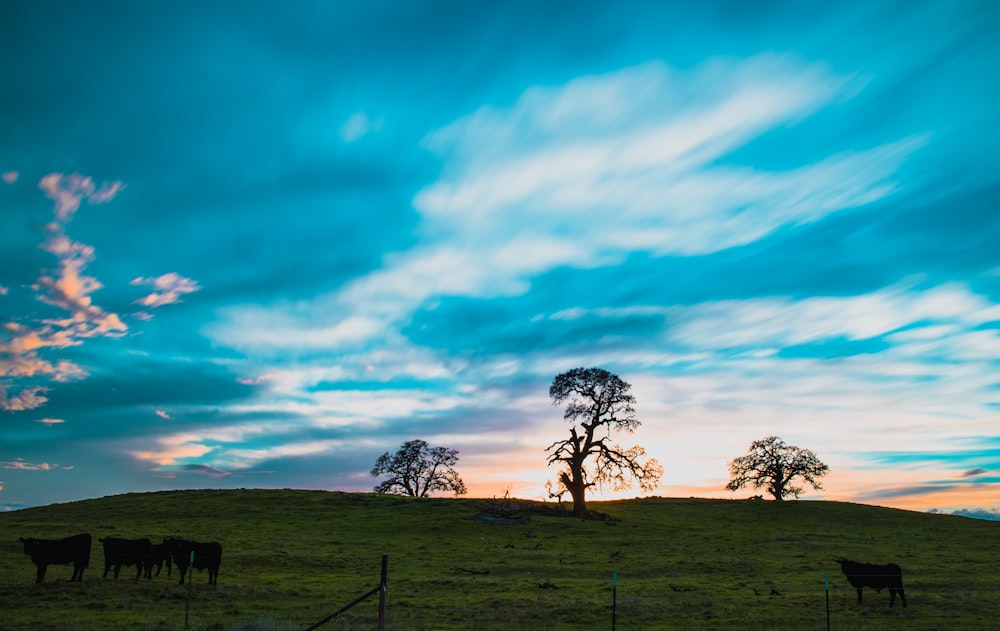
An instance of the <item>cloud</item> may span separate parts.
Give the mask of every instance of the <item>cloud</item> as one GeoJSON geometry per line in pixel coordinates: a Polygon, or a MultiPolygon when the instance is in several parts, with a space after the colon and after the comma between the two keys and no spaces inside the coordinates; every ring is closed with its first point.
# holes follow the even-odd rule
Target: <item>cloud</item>
{"type": "Polygon", "coordinates": [[[208,332],[218,340],[245,348],[364,348],[383,342],[420,307],[431,307],[442,297],[458,296],[486,298],[524,294],[535,276],[564,265],[587,268],[621,261],[636,250],[656,254],[704,254],[756,241],[783,227],[813,222],[841,210],[866,205],[891,195],[899,188],[892,178],[902,162],[926,142],[922,137],[906,138],[877,147],[831,155],[780,172],[723,163],[726,155],[770,131],[791,126],[824,106],[856,95],[861,81],[834,73],[825,66],[774,55],[764,55],[743,61],[719,60],[682,73],[656,62],[604,75],[579,78],[561,86],[528,88],[509,108],[485,106],[426,136],[424,146],[442,157],[441,177],[416,193],[412,203],[422,218],[414,248],[385,258],[385,266],[302,308],[235,306],[208,332]]]}
{"type": "Polygon", "coordinates": [[[0,287],[0,296],[7,295],[9,292],[8,288],[1,286],[0,287]]]}
{"type": "Polygon", "coordinates": [[[299,442],[290,442],[258,449],[230,449],[216,458],[216,462],[220,462],[231,468],[238,469],[248,469],[267,461],[283,458],[291,458],[323,454],[346,446],[343,440],[314,440],[299,442]]]}
{"type": "Polygon", "coordinates": [[[352,143],[371,133],[380,131],[382,127],[382,119],[372,121],[365,112],[360,111],[351,115],[342,125],[339,131],[340,135],[344,142],[348,143],[352,143]]]}
{"type": "Polygon", "coordinates": [[[927,512],[936,513],[941,513],[980,519],[1000,521],[1000,509],[991,509],[986,508],[982,509],[960,509],[945,513],[946,512],[933,509],[927,512]]]}
{"type": "MultiPolygon", "coordinates": [[[[39,186],[53,202],[55,219],[43,227],[44,239],[39,248],[55,256],[56,268],[43,271],[31,287],[39,301],[66,312],[65,317],[48,317],[29,322],[7,321],[0,330],[0,378],[19,380],[44,378],[58,383],[86,377],[88,372],[71,361],[63,359],[51,360],[41,355],[48,349],[62,349],[83,344],[84,340],[100,337],[123,337],[129,329],[119,316],[95,303],[94,294],[103,288],[103,284],[84,270],[96,258],[93,246],[72,240],[64,229],[83,203],[100,204],[112,201],[125,187],[117,181],[96,185],[90,177],[74,174],[51,173],[40,179],[39,186]]],[[[172,273],[153,278],[137,277],[131,284],[152,284],[155,291],[138,301],[141,305],[152,308],[180,301],[180,296],[201,289],[193,280],[172,273]]],[[[47,388],[32,383],[16,394],[8,394],[9,382],[0,382],[0,408],[11,411],[33,410],[48,401],[42,394],[47,388]]]]}
{"type": "Polygon", "coordinates": [[[906,140],[866,151],[846,153],[782,173],[713,164],[719,158],[769,130],[796,122],[816,109],[855,90],[853,83],[818,65],[809,66],[776,56],[764,56],[741,62],[713,62],[686,75],[675,75],[662,64],[649,64],[604,76],[580,78],[560,88],[532,88],[509,109],[486,107],[428,136],[426,145],[446,158],[443,178],[419,192],[413,203],[427,221],[427,234],[458,235],[474,242],[501,243],[531,232],[586,245],[563,264],[588,264],[595,258],[634,250],[690,254],[711,252],[757,240],[782,226],[813,221],[838,210],[869,203],[892,193],[891,173],[922,141],[906,140]]]}
{"type": "Polygon", "coordinates": [[[226,471],[205,465],[193,464],[187,464],[189,465],[184,465],[183,470],[214,478],[220,478],[230,476],[231,472],[226,471]]]}
{"type": "Polygon", "coordinates": [[[19,172],[15,171],[8,171],[1,174],[0,175],[4,182],[8,184],[14,184],[18,180],[19,176],[19,172]]]}
{"type": "Polygon", "coordinates": [[[266,382],[278,379],[282,375],[279,373],[266,373],[259,376],[250,378],[237,378],[236,381],[241,384],[248,385],[260,385],[266,382]]]}
{"type": "MultiPolygon", "coordinates": [[[[964,284],[952,283],[921,290],[904,283],[860,296],[836,297],[815,297],[803,299],[772,297],[745,300],[708,302],[692,307],[679,307],[663,311],[672,321],[670,336],[679,343],[702,349],[719,349],[745,346],[782,348],[788,346],[835,338],[858,340],[884,336],[892,343],[904,347],[912,345],[927,351],[927,340],[953,339],[962,334],[977,334],[971,329],[1000,317],[1000,307],[972,292],[964,284]]],[[[987,331],[987,338],[997,336],[987,331]]]]}
{"type": "Polygon", "coordinates": [[[123,335],[127,332],[127,327],[116,314],[107,312],[92,302],[91,294],[104,287],[97,279],[83,273],[84,268],[93,260],[93,247],[72,241],[61,233],[61,226],[50,227],[51,237],[40,247],[56,256],[59,267],[55,275],[42,275],[34,287],[39,292],[38,300],[70,312],[70,318],[44,320],[48,327],[42,331],[48,334],[55,326],[65,345],[74,345],[82,338],[123,335]]]}
{"type": "Polygon", "coordinates": [[[67,466],[56,464],[44,463],[34,464],[27,462],[21,458],[17,458],[15,461],[0,462],[0,468],[29,471],[72,470],[74,466],[67,466]]]}
{"type": "Polygon", "coordinates": [[[149,308],[155,308],[165,305],[181,302],[181,296],[201,290],[200,285],[195,281],[171,272],[152,278],[138,277],[130,281],[130,285],[150,285],[154,287],[154,291],[147,295],[135,301],[136,303],[149,308]]]}
{"type": "Polygon", "coordinates": [[[44,424],[51,427],[51,426],[65,423],[65,420],[56,418],[43,418],[41,419],[37,419],[36,422],[44,424]]]}
{"type": "Polygon", "coordinates": [[[204,445],[173,441],[168,438],[157,440],[160,445],[158,449],[131,451],[130,455],[139,460],[149,462],[161,466],[177,464],[178,459],[193,458],[198,458],[212,451],[212,448],[204,445]]]}
{"type": "Polygon", "coordinates": [[[55,211],[58,222],[65,223],[70,221],[84,199],[93,204],[100,204],[112,200],[125,186],[119,181],[101,183],[100,187],[96,188],[91,178],[74,173],[67,175],[56,173],[51,173],[40,179],[38,186],[45,192],[47,196],[55,201],[55,211]]]}
{"type": "Polygon", "coordinates": [[[988,470],[983,468],[978,467],[963,472],[960,477],[965,478],[980,476],[981,475],[988,472],[988,470]]]}
{"type": "Polygon", "coordinates": [[[47,388],[38,386],[26,388],[15,394],[9,394],[1,382],[0,385],[0,409],[7,411],[23,411],[35,409],[41,406],[48,401],[47,397],[43,396],[42,393],[47,392],[47,388]]]}
{"type": "Polygon", "coordinates": [[[170,415],[165,411],[160,409],[158,409],[154,412],[156,416],[157,416],[164,419],[169,420],[171,419],[170,415]]]}

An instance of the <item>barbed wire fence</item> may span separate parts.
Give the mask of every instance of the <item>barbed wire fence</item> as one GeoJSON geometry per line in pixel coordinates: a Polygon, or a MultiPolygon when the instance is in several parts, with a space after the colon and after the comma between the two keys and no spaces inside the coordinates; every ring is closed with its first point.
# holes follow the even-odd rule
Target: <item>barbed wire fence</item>
{"type": "Polygon", "coordinates": [[[605,576],[586,581],[586,587],[568,587],[549,581],[498,581],[498,588],[522,592],[523,597],[517,600],[470,602],[458,588],[453,602],[423,603],[419,588],[435,581],[427,575],[393,575],[394,589],[387,592],[379,628],[394,630],[449,628],[476,629],[544,629],[548,631],[585,629],[618,631],[661,630],[795,630],[860,631],[870,629],[919,631],[993,628],[996,621],[980,611],[976,600],[995,600],[999,593],[996,585],[986,585],[987,591],[942,607],[945,597],[929,603],[925,586],[919,581],[905,583],[909,607],[904,607],[899,600],[890,608],[887,589],[864,588],[863,602],[858,605],[856,589],[841,575],[818,571],[807,584],[751,585],[738,581],[744,577],[732,576],[738,582],[721,582],[715,585],[672,583],[658,593],[613,570],[605,576]],[[531,595],[533,591],[558,593],[559,606],[542,603],[531,595]],[[735,589],[746,591],[745,597],[734,598],[735,589]]]}

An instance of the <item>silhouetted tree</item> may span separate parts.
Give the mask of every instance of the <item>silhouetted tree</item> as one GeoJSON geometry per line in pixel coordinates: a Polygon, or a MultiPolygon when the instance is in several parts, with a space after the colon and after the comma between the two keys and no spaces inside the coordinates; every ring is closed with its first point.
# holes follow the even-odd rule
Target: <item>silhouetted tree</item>
{"type": "Polygon", "coordinates": [[[730,480],[725,489],[735,491],[749,485],[756,489],[763,488],[779,501],[790,495],[797,498],[804,490],[800,487],[790,486],[793,479],[800,478],[817,490],[822,489],[817,479],[828,473],[829,467],[820,461],[813,451],[785,444],[781,439],[775,436],[770,436],[752,443],[746,455],[735,459],[729,463],[730,480]]]}
{"type": "Polygon", "coordinates": [[[586,512],[586,493],[588,488],[609,483],[617,490],[628,488],[635,480],[643,490],[651,490],[657,485],[663,473],[662,468],[655,459],[644,460],[645,450],[639,446],[623,448],[610,442],[610,434],[616,430],[632,433],[640,424],[635,415],[635,398],[629,393],[631,386],[616,375],[600,368],[578,368],[556,375],[548,392],[555,406],[567,402],[563,418],[572,424],[569,438],[554,443],[547,448],[549,465],[560,463],[566,467],[558,476],[558,485],[569,492],[573,501],[573,514],[578,515],[586,512]],[[588,460],[593,462],[588,468],[588,460]]]}
{"type": "Polygon", "coordinates": [[[396,453],[391,455],[387,452],[378,458],[370,474],[374,477],[389,475],[389,477],[374,488],[375,493],[405,495],[416,497],[425,497],[432,491],[453,491],[456,495],[465,494],[467,490],[463,482],[453,467],[458,462],[458,450],[441,447],[430,447],[424,440],[412,440],[404,443],[396,453]]]}

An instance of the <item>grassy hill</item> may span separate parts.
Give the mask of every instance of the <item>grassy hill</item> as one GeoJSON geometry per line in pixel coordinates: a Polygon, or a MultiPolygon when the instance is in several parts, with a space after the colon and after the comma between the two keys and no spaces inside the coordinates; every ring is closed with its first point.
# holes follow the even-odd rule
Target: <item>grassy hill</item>
{"type": "MultiPolygon", "coordinates": [[[[279,631],[304,628],[378,585],[382,554],[389,555],[388,628],[401,630],[612,629],[612,580],[617,572],[616,628],[623,631],[645,629],[826,629],[824,574],[829,574],[831,629],[994,629],[1000,614],[1000,523],[844,503],[744,501],[656,498],[591,504],[605,518],[577,519],[547,513],[553,505],[465,499],[414,499],[366,494],[287,490],[219,490],[131,494],[0,514],[0,629],[107,630],[181,630],[189,597],[191,630],[279,631]],[[98,536],[159,539],[168,535],[221,542],[224,549],[218,587],[207,586],[207,573],[196,573],[193,587],[177,585],[177,574],[136,581],[124,568],[119,580],[102,579],[103,559],[98,536]],[[18,537],[56,538],[86,531],[95,537],[91,563],[81,583],[70,583],[71,566],[50,566],[45,583],[34,585],[35,568],[23,552],[18,537]],[[860,606],[834,558],[902,565],[909,608],[888,608],[888,593],[866,590],[860,606]]],[[[369,599],[322,629],[375,629],[377,598],[369,599]]]]}

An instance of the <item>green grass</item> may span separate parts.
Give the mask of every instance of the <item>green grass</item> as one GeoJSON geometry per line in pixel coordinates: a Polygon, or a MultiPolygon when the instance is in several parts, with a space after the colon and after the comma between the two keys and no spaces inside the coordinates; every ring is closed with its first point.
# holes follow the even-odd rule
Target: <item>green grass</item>
{"type": "MultiPolygon", "coordinates": [[[[430,499],[294,490],[221,490],[131,494],[0,514],[0,629],[103,630],[181,630],[189,597],[191,630],[281,631],[304,628],[378,585],[382,554],[389,555],[388,628],[402,630],[611,629],[613,577],[617,571],[617,630],[650,629],[826,629],[824,574],[829,574],[831,629],[994,629],[1000,612],[1000,523],[842,503],[648,499],[590,504],[608,519],[577,519],[531,511],[542,506],[526,502],[497,503],[527,515],[514,525],[478,520],[490,502],[466,499],[430,499]],[[168,535],[221,542],[224,549],[218,587],[207,586],[207,572],[196,573],[193,587],[177,585],[177,574],[136,581],[125,568],[118,580],[102,579],[103,561],[97,536],[161,538],[168,535]],[[91,563],[81,583],[70,583],[71,566],[51,566],[42,585],[34,585],[35,568],[22,550],[18,537],[60,537],[86,530],[95,537],[91,563]],[[862,606],[834,560],[839,557],[902,565],[909,608],[888,608],[888,593],[866,590],[862,606]]],[[[325,630],[374,629],[378,597],[368,600],[321,628],[325,630]]]]}

